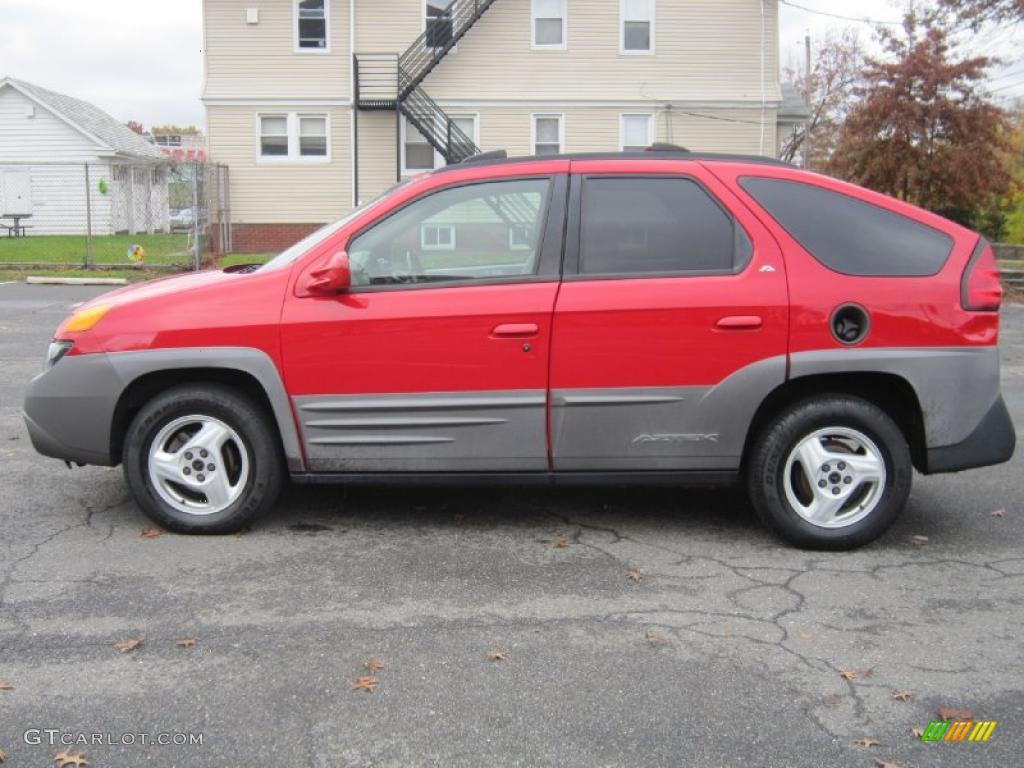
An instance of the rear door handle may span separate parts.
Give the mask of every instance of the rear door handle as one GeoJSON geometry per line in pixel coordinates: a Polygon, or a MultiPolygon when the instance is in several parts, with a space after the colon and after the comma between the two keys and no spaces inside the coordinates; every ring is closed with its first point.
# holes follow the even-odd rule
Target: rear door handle
{"type": "Polygon", "coordinates": [[[721,318],[716,324],[716,328],[722,330],[752,330],[761,328],[763,325],[763,320],[760,316],[750,315],[748,316],[729,316],[721,318]]]}
{"type": "Polygon", "coordinates": [[[538,335],[540,331],[539,325],[535,323],[510,323],[496,326],[491,332],[491,336],[497,338],[530,338],[538,335]]]}

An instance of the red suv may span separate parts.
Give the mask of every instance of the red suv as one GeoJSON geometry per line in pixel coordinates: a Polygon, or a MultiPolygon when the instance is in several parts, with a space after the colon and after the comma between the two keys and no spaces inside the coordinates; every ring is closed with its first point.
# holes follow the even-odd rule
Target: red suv
{"type": "Polygon", "coordinates": [[[870,191],[774,162],[658,148],[652,152],[515,159],[491,155],[414,178],[303,240],[266,264],[172,278],[108,293],[76,310],[57,330],[44,372],[33,381],[24,408],[36,450],[73,463],[123,466],[127,483],[147,516],[176,532],[235,531],[272,506],[284,480],[490,479],[511,482],[743,482],[762,521],[798,546],[840,549],[869,543],[890,526],[909,497],[913,468],[930,475],[1001,463],[1012,456],[1016,437],[999,389],[998,318],[1001,290],[992,250],[977,234],[935,215],[870,191]]]}

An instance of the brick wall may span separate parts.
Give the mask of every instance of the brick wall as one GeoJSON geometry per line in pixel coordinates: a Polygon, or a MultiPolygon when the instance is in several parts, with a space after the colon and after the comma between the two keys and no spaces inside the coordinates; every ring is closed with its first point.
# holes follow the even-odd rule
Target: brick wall
{"type": "MultiPolygon", "coordinates": [[[[234,253],[276,253],[285,249],[322,226],[322,224],[247,224],[237,223],[232,225],[232,244],[234,253]]],[[[210,243],[215,252],[219,252],[219,243],[210,243]]]]}

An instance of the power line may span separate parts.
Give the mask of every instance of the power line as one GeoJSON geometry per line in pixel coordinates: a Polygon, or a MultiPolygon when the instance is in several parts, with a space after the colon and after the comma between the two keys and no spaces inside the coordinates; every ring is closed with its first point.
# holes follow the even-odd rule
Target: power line
{"type": "Polygon", "coordinates": [[[998,88],[992,89],[989,90],[989,93],[997,93],[1006,90],[1024,85],[1024,79],[1008,84],[1002,86],[998,88]]]}
{"type": "Polygon", "coordinates": [[[879,24],[891,26],[902,26],[903,22],[872,19],[865,17],[857,17],[834,13],[811,8],[786,0],[778,0],[781,4],[809,13],[843,20],[874,25],[879,24]]]}

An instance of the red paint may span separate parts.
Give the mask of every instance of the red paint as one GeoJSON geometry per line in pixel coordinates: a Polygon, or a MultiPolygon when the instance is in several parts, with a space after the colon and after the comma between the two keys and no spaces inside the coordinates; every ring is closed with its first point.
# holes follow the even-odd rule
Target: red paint
{"type": "MultiPolygon", "coordinates": [[[[344,250],[354,233],[410,200],[439,188],[478,180],[570,172],[569,159],[467,167],[421,176],[296,260],[290,267],[247,274],[208,272],[156,281],[106,294],[95,301],[113,307],[93,330],[57,336],[76,340],[71,354],[177,347],[201,347],[242,346],[263,350],[276,363],[290,395],[399,393],[538,389],[565,388],[655,387],[717,384],[743,367],[788,352],[841,348],[828,331],[828,318],[838,305],[854,302],[868,308],[872,321],[867,347],[981,346],[997,344],[998,313],[964,310],[960,285],[979,236],[960,226],[897,201],[830,179],[789,168],[728,162],[646,160],[573,160],[573,173],[685,174],[696,179],[731,212],[753,242],[752,261],[737,275],[531,282],[521,284],[364,291],[312,297],[303,281],[344,250]],[[954,238],[953,254],[938,276],[917,278],[862,278],[835,274],[813,259],[746,195],[736,181],[746,175],[795,179],[849,194],[935,227],[954,238]]],[[[973,297],[992,294],[989,262],[981,259],[967,282],[973,297]]]]}
{"type": "Polygon", "coordinates": [[[863,347],[926,347],[995,345],[998,341],[998,314],[967,311],[960,304],[960,287],[965,268],[978,242],[978,235],[946,219],[888,197],[827,177],[787,167],[752,166],[740,163],[706,163],[707,167],[753,210],[785,252],[792,313],[791,352],[843,348],[831,335],[827,321],[837,307],[846,303],[857,303],[868,309],[871,317],[871,331],[863,347]],[[737,183],[738,179],[751,176],[765,176],[814,184],[833,191],[846,194],[918,221],[949,235],[954,241],[953,251],[944,268],[934,277],[864,277],[846,276],[829,270],[812,257],[748,196],[737,183]]]}

